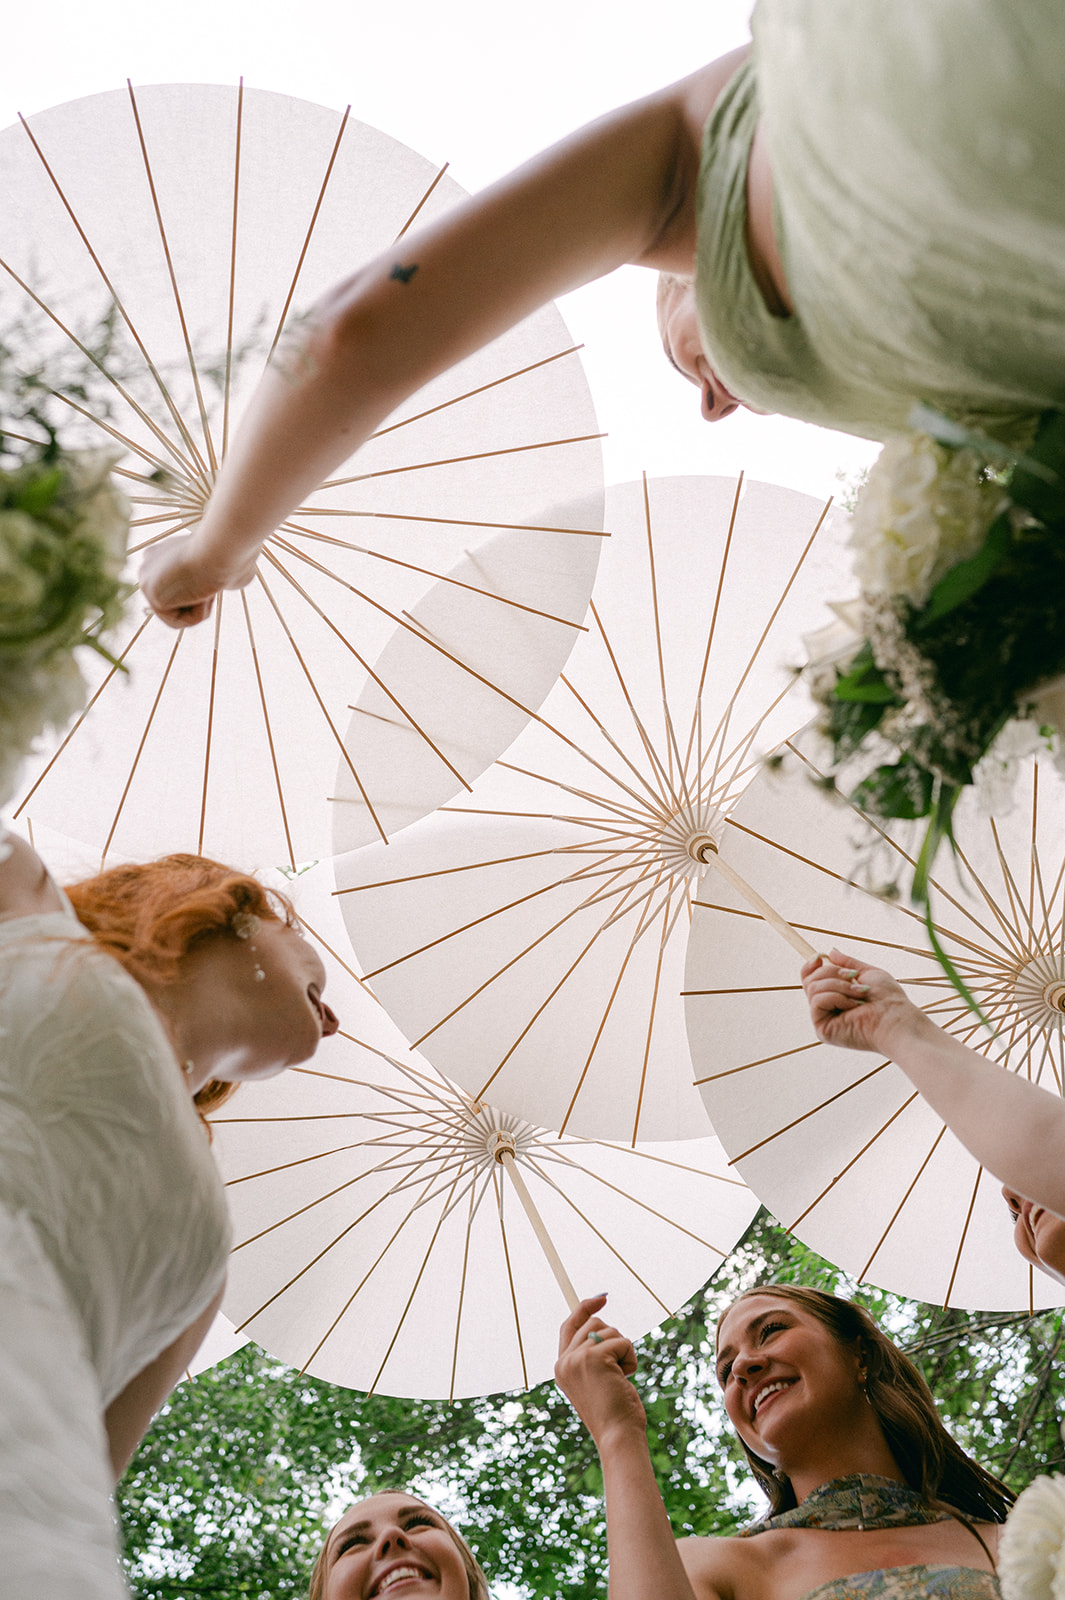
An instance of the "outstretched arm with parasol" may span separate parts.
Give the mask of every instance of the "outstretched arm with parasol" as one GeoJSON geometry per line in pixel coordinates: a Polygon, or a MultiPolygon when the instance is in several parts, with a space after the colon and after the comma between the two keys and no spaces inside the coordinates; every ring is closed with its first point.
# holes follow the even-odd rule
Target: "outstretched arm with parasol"
{"type": "Polygon", "coordinates": [[[1042,1246],[1035,1230],[1045,1212],[1055,1233],[1061,1231],[1057,1219],[1065,1214],[1065,1106],[1059,1097],[1019,1074],[1004,1072],[996,1062],[964,1045],[911,1002],[890,974],[834,948],[827,957],[818,955],[802,967],[802,977],[817,1034],[827,1044],[873,1051],[894,1061],[975,1158],[1003,1183],[1010,1208],[1018,1222],[1017,1242],[1022,1254],[1065,1282],[1065,1241],[1042,1246]]]}
{"type": "MultiPolygon", "coordinates": [[[[294,505],[354,451],[403,399],[556,296],[631,262],[673,273],[691,273],[694,255],[700,140],[714,101],[747,53],[740,49],[677,84],[593,123],[444,218],[404,238],[402,253],[386,252],[319,301],[301,342],[267,372],[218,481],[205,517],[193,534],[171,541],[147,559],[142,582],[146,596],[164,619],[179,627],[204,619],[216,592],[249,582],[261,544],[294,505]]],[[[708,420],[736,408],[709,368],[701,349],[689,297],[667,316],[666,342],[672,361],[701,391],[708,420]]],[[[776,258],[769,218],[750,243],[753,255],[776,258]]],[[[768,184],[768,164],[763,152],[754,165],[768,184]]]]}

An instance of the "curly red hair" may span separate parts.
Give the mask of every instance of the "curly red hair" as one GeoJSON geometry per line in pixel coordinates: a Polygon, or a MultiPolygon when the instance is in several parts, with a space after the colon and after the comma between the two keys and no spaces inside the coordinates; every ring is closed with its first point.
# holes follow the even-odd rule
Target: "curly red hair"
{"type": "MultiPolygon", "coordinates": [[[[236,937],[233,920],[242,913],[296,927],[297,920],[288,899],[249,876],[208,858],[189,854],[174,854],[151,862],[119,866],[65,888],[77,916],[99,946],[113,956],[138,982],[169,983],[177,980],[183,958],[196,944],[213,937],[236,937]]],[[[235,1091],[236,1085],[212,1079],[195,1094],[195,1103],[202,1114],[220,1105],[235,1091]]]]}

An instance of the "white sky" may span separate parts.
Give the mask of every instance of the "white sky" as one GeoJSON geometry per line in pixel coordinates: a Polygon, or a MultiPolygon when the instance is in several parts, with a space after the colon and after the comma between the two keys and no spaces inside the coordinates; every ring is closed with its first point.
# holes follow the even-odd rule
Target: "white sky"
{"type": "MultiPolygon", "coordinates": [[[[123,85],[171,81],[245,82],[341,109],[350,102],[354,113],[435,162],[450,161],[452,177],[474,191],[584,121],[680,76],[746,40],[751,0],[678,0],[660,7],[643,0],[536,0],[524,10],[500,0],[374,0],[198,0],[48,0],[47,7],[8,7],[0,72],[0,127],[54,104],[123,85]]],[[[699,418],[696,392],[673,373],[662,356],[653,319],[654,275],[630,267],[559,302],[575,339],[584,342],[586,368],[603,430],[608,483],[650,474],[737,472],[825,496],[838,490],[837,471],[852,472],[875,457],[877,446],[780,418],[757,418],[742,412],[712,427],[699,418]]]]}

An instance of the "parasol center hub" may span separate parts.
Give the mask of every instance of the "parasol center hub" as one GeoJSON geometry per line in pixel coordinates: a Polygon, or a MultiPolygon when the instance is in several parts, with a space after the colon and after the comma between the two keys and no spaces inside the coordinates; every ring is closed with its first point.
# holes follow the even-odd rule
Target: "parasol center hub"
{"type": "Polygon", "coordinates": [[[501,1163],[507,1154],[513,1158],[516,1154],[516,1143],[511,1133],[501,1130],[495,1130],[490,1147],[490,1152],[496,1162],[501,1163]]]}
{"type": "Polygon", "coordinates": [[[1028,1023],[1048,1033],[1062,1030],[1065,1025],[1065,961],[1060,953],[1043,951],[1032,958],[1017,972],[1014,982],[1014,1002],[1018,1011],[1028,1023]]]}
{"type": "Polygon", "coordinates": [[[716,809],[711,803],[707,802],[679,809],[666,818],[658,833],[657,842],[658,852],[663,864],[675,880],[695,881],[701,878],[709,861],[716,855],[719,846],[715,831],[721,822],[716,809]]]}
{"type": "Polygon", "coordinates": [[[1065,1013],[1065,981],[1058,981],[1048,985],[1044,992],[1044,998],[1048,1007],[1060,1013],[1065,1013]]]}

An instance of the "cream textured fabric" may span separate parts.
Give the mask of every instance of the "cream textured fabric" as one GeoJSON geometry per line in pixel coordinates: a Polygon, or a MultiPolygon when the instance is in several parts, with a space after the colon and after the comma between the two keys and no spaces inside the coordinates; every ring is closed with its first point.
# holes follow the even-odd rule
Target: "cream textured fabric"
{"type": "Polygon", "coordinates": [[[0,1282],[4,1304],[0,1344],[0,1596],[100,1597],[123,1592],[114,1565],[101,1415],[108,1403],[207,1308],[223,1283],[229,1238],[224,1195],[210,1149],[159,1020],[139,985],[91,941],[70,910],[0,922],[0,1282]],[[106,1560],[91,1588],[85,1563],[102,1549],[106,1560]],[[14,1570],[33,1575],[14,1589],[5,1588],[14,1570]]]}
{"type": "Polygon", "coordinates": [[[756,406],[876,438],[904,430],[914,401],[924,401],[1004,438],[1024,440],[1038,410],[1065,403],[1065,121],[1061,114],[1061,85],[1065,78],[1065,10],[1054,0],[776,0],[760,0],[752,22],[754,50],[719,99],[704,142],[696,281],[701,325],[710,361],[732,392],[756,406]],[[745,181],[750,142],[761,115],[773,169],[778,235],[796,316],[770,315],[751,276],[745,245],[745,181]]]}

